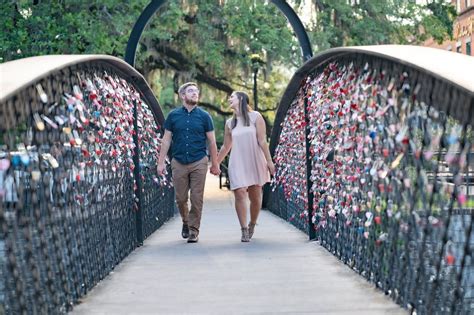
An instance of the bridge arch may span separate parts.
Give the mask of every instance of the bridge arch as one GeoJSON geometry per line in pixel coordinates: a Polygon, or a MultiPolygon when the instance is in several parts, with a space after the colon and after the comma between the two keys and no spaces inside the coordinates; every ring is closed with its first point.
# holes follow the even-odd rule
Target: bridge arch
{"type": "MultiPolygon", "coordinates": [[[[143,11],[134,26],[128,41],[124,60],[133,67],[135,67],[135,62],[136,52],[140,38],[147,24],[155,13],[167,0],[152,0],[143,11]]],[[[299,42],[301,49],[303,62],[309,60],[313,55],[310,42],[308,36],[302,23],[295,11],[290,7],[286,1],[282,0],[271,0],[285,16],[287,18],[295,33],[299,42]]]]}

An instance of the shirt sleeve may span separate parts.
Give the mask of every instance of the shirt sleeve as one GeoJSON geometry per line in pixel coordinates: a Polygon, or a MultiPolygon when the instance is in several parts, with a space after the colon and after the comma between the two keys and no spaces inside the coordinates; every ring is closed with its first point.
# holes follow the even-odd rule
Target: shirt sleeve
{"type": "Polygon", "coordinates": [[[205,130],[206,132],[213,131],[214,129],[213,122],[211,117],[209,113],[206,113],[205,126],[205,130]]]}
{"type": "Polygon", "coordinates": [[[169,131],[173,132],[172,119],[171,120],[172,113],[172,111],[167,117],[164,124],[164,128],[169,131]]]}

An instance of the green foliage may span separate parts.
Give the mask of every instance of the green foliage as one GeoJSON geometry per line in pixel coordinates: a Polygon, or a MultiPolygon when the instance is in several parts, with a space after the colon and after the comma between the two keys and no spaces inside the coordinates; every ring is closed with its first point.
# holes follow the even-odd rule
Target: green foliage
{"type": "Polygon", "coordinates": [[[52,1],[38,1],[38,4],[33,4],[33,1],[1,1],[0,6],[0,17],[3,27],[0,37],[0,62],[32,56],[51,54],[107,54],[121,57],[124,53],[130,30],[148,0],[122,1],[107,0],[101,1],[84,1],[80,0],[52,1]]]}
{"type": "MultiPolygon", "coordinates": [[[[174,90],[185,81],[201,79],[201,100],[219,109],[221,113],[231,113],[226,100],[231,90],[242,90],[248,93],[253,101],[252,91],[254,66],[258,66],[259,108],[264,110],[269,122],[273,120],[278,100],[295,67],[300,64],[301,57],[299,48],[286,19],[270,1],[229,0],[225,1],[201,0],[180,1],[182,2],[169,1],[158,11],[142,37],[137,59],[137,67],[151,80],[158,80],[169,88],[173,86],[174,90]],[[252,63],[252,55],[258,55],[262,62],[252,63]],[[174,71],[175,76],[170,76],[169,71],[174,71]]],[[[160,102],[169,104],[171,94],[160,92],[160,102]]],[[[174,97],[174,105],[179,106],[179,99],[174,97]]],[[[219,130],[221,124],[217,123],[219,130]]]]}
{"type": "Polygon", "coordinates": [[[448,37],[452,38],[453,33],[453,29],[452,24],[457,15],[455,7],[453,5],[449,4],[442,0],[435,0],[427,5],[427,8],[431,13],[425,17],[424,24],[425,29],[430,30],[429,34],[439,43],[440,43],[448,37]]]}
{"type": "Polygon", "coordinates": [[[409,0],[382,0],[372,1],[364,0],[350,1],[316,0],[314,3],[316,14],[313,18],[314,22],[311,34],[311,39],[317,50],[323,50],[328,48],[352,45],[399,44],[417,44],[432,36],[438,41],[449,38],[452,34],[452,24],[456,14],[454,7],[443,0],[434,0],[425,5],[409,0]]]}
{"type": "MultiPolygon", "coordinates": [[[[235,89],[248,92],[252,100],[253,73],[258,66],[259,107],[270,122],[274,119],[276,106],[294,70],[301,65],[301,55],[298,43],[283,14],[268,0],[181,0],[167,2],[155,15],[142,36],[137,56],[137,67],[147,78],[166,112],[180,103],[175,91],[180,84],[188,80],[198,81],[201,86],[203,102],[212,105],[205,109],[222,114],[230,112],[227,103],[228,94],[235,89]],[[251,55],[259,55],[261,63],[252,63],[251,55]]],[[[22,0],[5,0],[0,3],[0,18],[3,27],[0,36],[0,62],[32,56],[50,54],[106,54],[123,57],[130,32],[142,11],[149,4],[150,0],[130,0],[126,1],[106,0],[44,0],[40,1],[22,0]]],[[[300,15],[304,15],[299,8],[312,8],[307,29],[315,51],[346,45],[361,45],[399,43],[417,43],[430,36],[439,41],[451,35],[455,13],[452,6],[441,0],[432,0],[426,5],[419,5],[410,0],[295,0],[289,1],[300,15]]],[[[216,124],[220,129],[223,121],[216,124]]]]}

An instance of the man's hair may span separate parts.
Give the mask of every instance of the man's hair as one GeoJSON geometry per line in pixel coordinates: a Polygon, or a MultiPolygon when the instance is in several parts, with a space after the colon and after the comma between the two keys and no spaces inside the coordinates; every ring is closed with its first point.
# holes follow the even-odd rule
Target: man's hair
{"type": "Polygon", "coordinates": [[[189,86],[195,86],[197,89],[198,87],[197,83],[192,82],[188,82],[186,83],[185,83],[179,87],[178,92],[179,95],[184,94],[186,90],[189,86]]]}

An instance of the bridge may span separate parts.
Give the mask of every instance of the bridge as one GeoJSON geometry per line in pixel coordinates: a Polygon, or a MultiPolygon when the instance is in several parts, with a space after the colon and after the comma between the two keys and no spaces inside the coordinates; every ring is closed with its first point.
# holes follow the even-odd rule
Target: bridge
{"type": "Polygon", "coordinates": [[[238,243],[229,192],[217,189],[217,178],[209,178],[201,242],[193,247],[179,241],[173,188],[169,175],[158,177],[155,171],[164,117],[159,104],[145,80],[134,68],[118,58],[97,55],[33,57],[0,65],[3,78],[0,97],[0,221],[1,225],[0,290],[1,312],[12,314],[79,312],[83,313],[190,313],[194,312],[277,313],[368,313],[467,314],[474,311],[473,222],[473,157],[474,60],[470,57],[429,48],[390,45],[331,49],[309,59],[292,77],[279,105],[270,144],[277,171],[264,195],[264,213],[251,244],[238,243]]]}
{"type": "Polygon", "coordinates": [[[397,46],[336,48],[319,54],[304,64],[293,76],[279,106],[270,144],[278,172],[265,192],[265,213],[255,239],[247,248],[238,243],[229,217],[232,213],[229,192],[215,193],[217,178],[210,181],[202,240],[196,248],[183,247],[178,239],[173,190],[169,175],[158,178],[154,172],[164,118],[158,102],[141,75],[120,59],[107,56],[54,56],[34,57],[0,65],[3,75],[0,114],[2,136],[1,159],[1,285],[3,313],[53,313],[70,311],[81,300],[77,313],[125,311],[123,304],[133,305],[133,311],[194,312],[193,306],[179,301],[178,290],[195,303],[197,312],[209,311],[207,302],[215,301],[216,312],[243,308],[249,312],[374,312],[400,312],[468,314],[474,308],[472,205],[472,139],[473,105],[472,58],[429,48],[397,46]]]}

